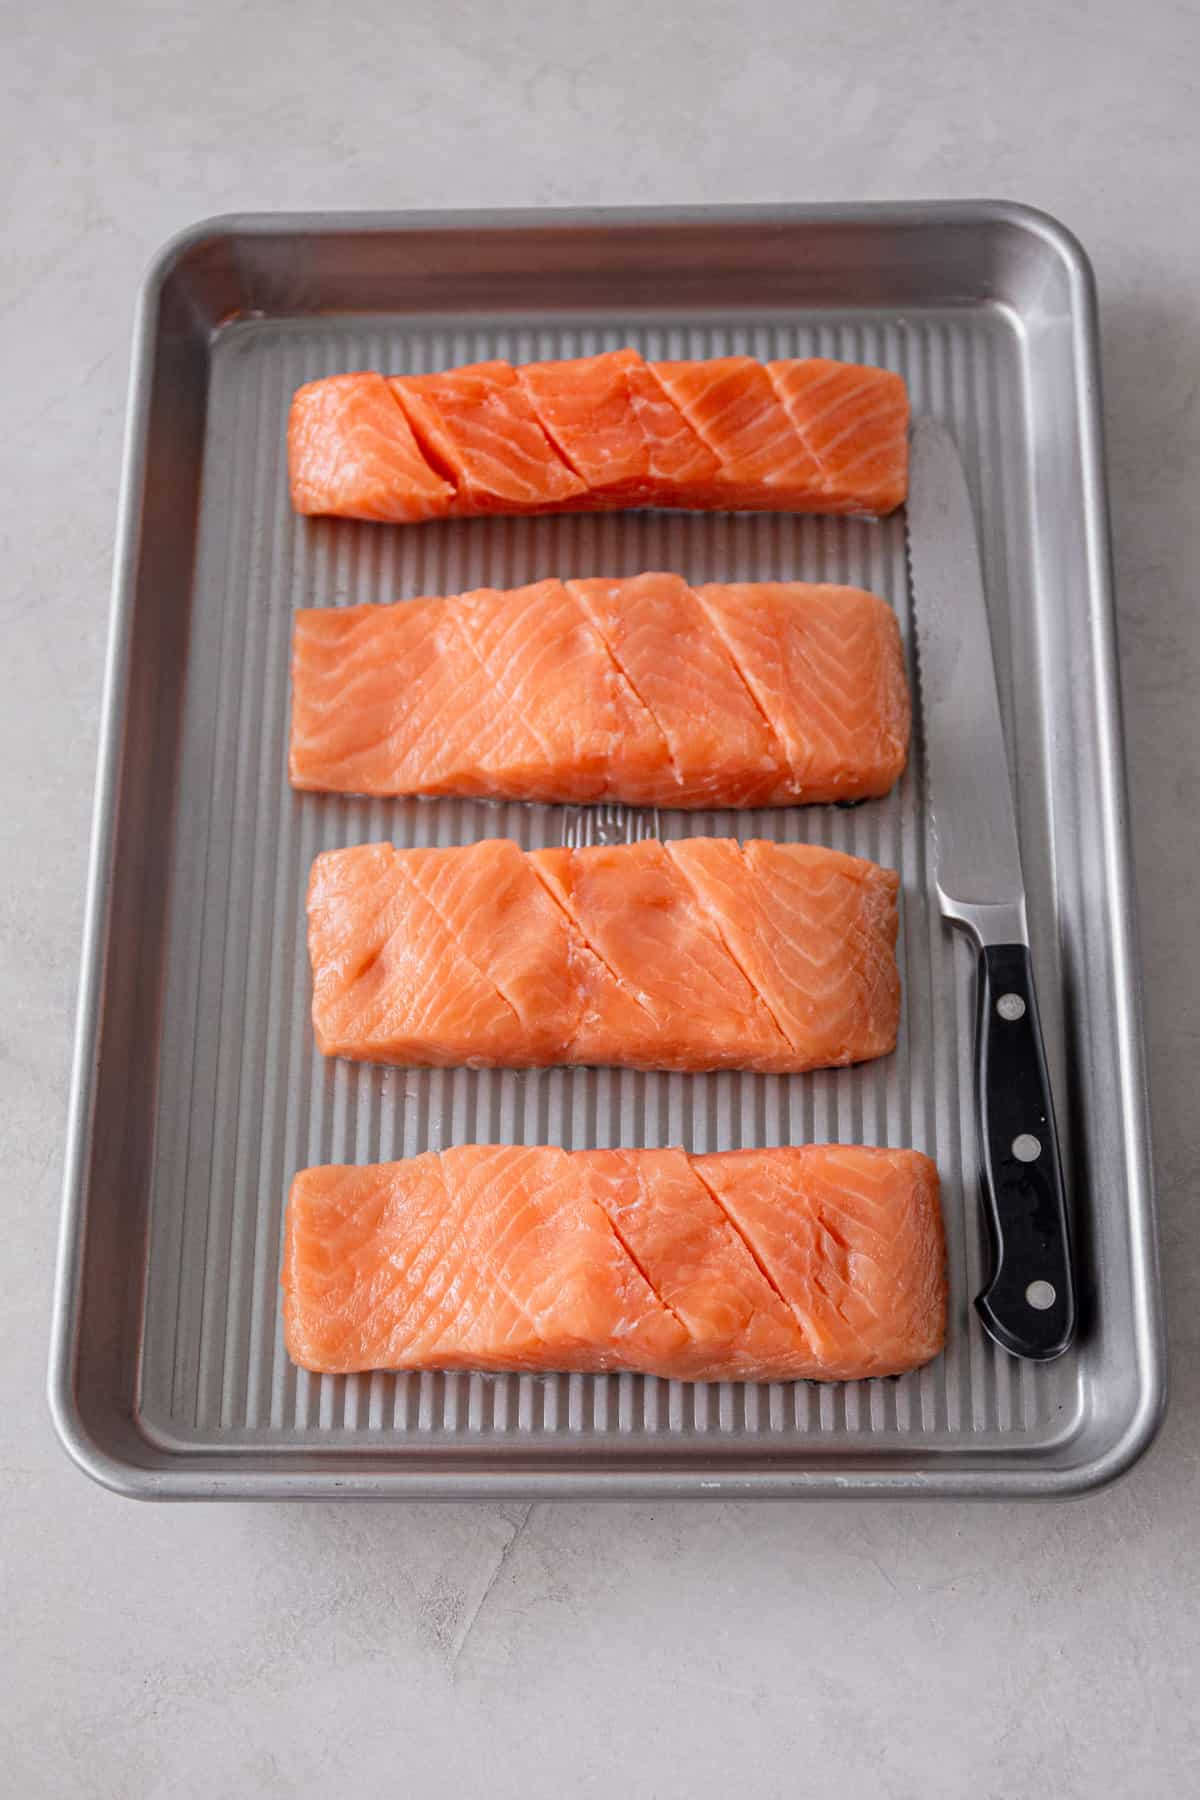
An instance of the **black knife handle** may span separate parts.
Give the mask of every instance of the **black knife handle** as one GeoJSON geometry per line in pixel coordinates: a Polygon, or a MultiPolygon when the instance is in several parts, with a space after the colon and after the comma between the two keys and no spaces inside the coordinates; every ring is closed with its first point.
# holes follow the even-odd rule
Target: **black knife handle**
{"type": "Polygon", "coordinates": [[[1067,1350],[1075,1331],[1075,1298],[1067,1214],[1058,1141],[1028,947],[1015,944],[985,947],[980,953],[978,977],[977,1076],[983,1194],[993,1248],[993,1274],[975,1303],[989,1333],[1014,1356],[1047,1361],[1067,1350]]]}

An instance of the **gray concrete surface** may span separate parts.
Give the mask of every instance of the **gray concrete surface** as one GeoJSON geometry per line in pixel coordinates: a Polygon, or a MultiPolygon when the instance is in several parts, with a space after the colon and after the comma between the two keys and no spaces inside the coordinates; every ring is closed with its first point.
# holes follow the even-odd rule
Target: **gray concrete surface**
{"type": "Polygon", "coordinates": [[[1174,1795],[1200,1791],[1197,1709],[1197,1114],[1200,719],[1200,247],[1194,189],[1200,158],[1200,16],[1187,0],[1079,5],[892,3],[595,4],[514,0],[271,5],[24,4],[0,3],[0,165],[5,170],[0,290],[0,815],[9,877],[0,887],[0,1163],[5,1173],[2,1356],[0,1786],[17,1796],[494,1795],[839,1795],[842,1800],[1174,1795]],[[87,1484],[53,1442],[43,1402],[43,1370],[131,305],[142,266],[161,239],[196,216],[236,208],[919,197],[985,193],[1033,201],[1062,216],[1090,247],[1102,286],[1110,466],[1174,1389],[1171,1419],[1151,1456],[1117,1488],[1072,1507],[227,1508],[138,1509],[87,1484]]]}

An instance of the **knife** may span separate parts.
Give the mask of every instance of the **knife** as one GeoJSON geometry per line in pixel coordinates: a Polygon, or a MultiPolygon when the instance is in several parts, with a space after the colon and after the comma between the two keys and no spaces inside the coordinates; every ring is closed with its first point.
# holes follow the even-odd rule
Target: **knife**
{"type": "Polygon", "coordinates": [[[1076,1307],[1062,1169],[1029,949],[1020,851],[1001,720],[986,600],[970,498],[955,442],[943,425],[924,417],[913,426],[907,524],[932,843],[940,908],[947,921],[971,934],[978,950],[975,1064],[981,1191],[993,1254],[990,1278],[975,1303],[986,1330],[1015,1356],[1044,1361],[1061,1355],[1073,1340],[1076,1307]]]}

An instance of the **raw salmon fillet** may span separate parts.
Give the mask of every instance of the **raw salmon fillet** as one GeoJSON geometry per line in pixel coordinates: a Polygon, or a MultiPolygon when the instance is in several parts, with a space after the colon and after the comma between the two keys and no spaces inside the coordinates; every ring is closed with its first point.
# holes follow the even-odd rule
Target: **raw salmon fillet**
{"type": "Polygon", "coordinates": [[[790,1072],[869,1059],[893,1050],[900,1011],[896,956],[898,875],[863,859],[808,845],[698,838],[524,852],[511,840],[488,840],[464,847],[399,850],[385,843],[324,852],[314,862],[307,895],[315,1038],[324,1054],[406,1065],[526,1066],[577,1063],[691,1070],[730,1068],[790,1072]]]}
{"type": "Polygon", "coordinates": [[[943,1349],[946,1317],[945,1252],[936,1167],[920,1152],[849,1147],[788,1147],[693,1156],[676,1149],[564,1151],[555,1147],[460,1147],[382,1166],[308,1168],[294,1178],[287,1212],[282,1280],[286,1346],[293,1361],[316,1373],[464,1368],[499,1371],[631,1371],[684,1380],[839,1380],[900,1374],[925,1363],[943,1349]]]}
{"type": "Polygon", "coordinates": [[[903,502],[907,487],[908,399],[904,381],[889,371],[817,358],[760,362],[745,356],[649,363],[631,348],[583,358],[518,366],[495,360],[429,375],[384,378],[373,372],[312,381],[295,393],[288,431],[293,504],[299,512],[398,520],[638,506],[885,514],[903,502]]]}
{"type": "Polygon", "coordinates": [[[897,619],[886,603],[859,589],[786,582],[691,588],[675,574],[649,574],[620,580],[544,581],[513,591],[483,589],[452,598],[300,611],[294,631],[290,776],[298,788],[381,795],[450,794],[558,802],[616,801],[675,808],[742,807],[858,799],[885,794],[903,771],[909,738],[910,704],[897,619]]]}

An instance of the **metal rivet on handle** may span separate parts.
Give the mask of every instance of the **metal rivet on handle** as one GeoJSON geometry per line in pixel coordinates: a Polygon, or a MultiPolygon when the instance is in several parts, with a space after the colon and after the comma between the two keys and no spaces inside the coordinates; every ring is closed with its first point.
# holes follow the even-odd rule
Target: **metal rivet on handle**
{"type": "Polygon", "coordinates": [[[1014,1139],[1011,1147],[1012,1153],[1017,1160],[1026,1163],[1030,1163],[1037,1160],[1041,1153],[1042,1146],[1039,1140],[1031,1134],[1020,1134],[1014,1139]]]}
{"type": "Polygon", "coordinates": [[[1048,1310],[1053,1306],[1057,1297],[1055,1287],[1047,1280],[1039,1279],[1029,1283],[1025,1291],[1025,1298],[1031,1307],[1040,1311],[1048,1310]]]}
{"type": "Polygon", "coordinates": [[[1026,1003],[1020,995],[1015,993],[1005,993],[997,1000],[996,1009],[1001,1018],[1008,1022],[1014,1022],[1023,1017],[1026,1011],[1026,1003]]]}

